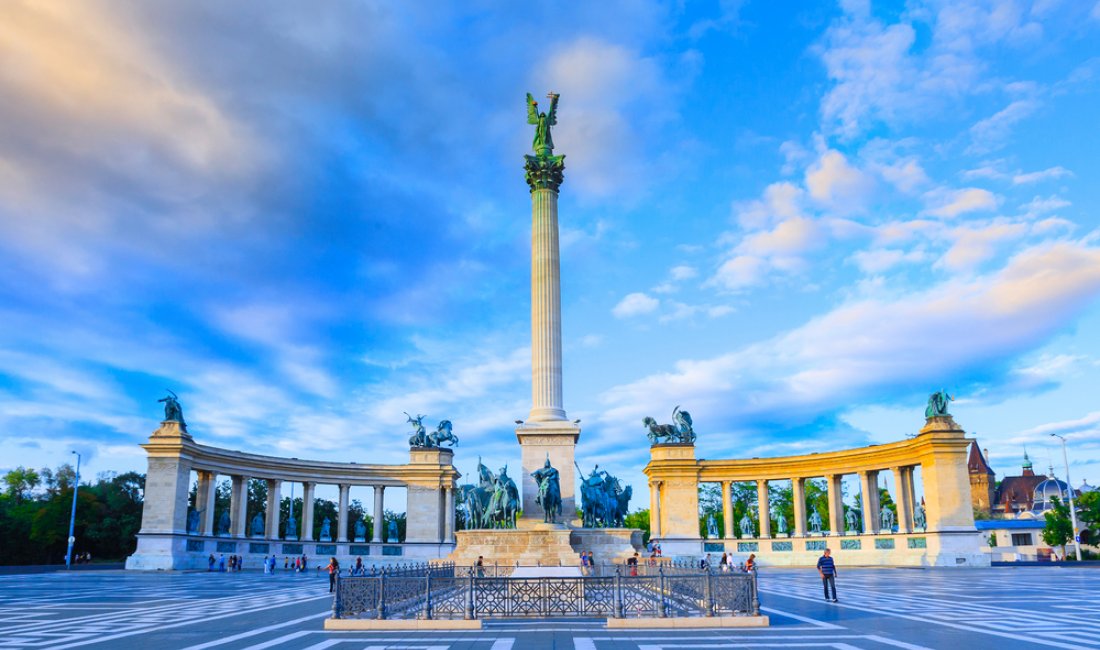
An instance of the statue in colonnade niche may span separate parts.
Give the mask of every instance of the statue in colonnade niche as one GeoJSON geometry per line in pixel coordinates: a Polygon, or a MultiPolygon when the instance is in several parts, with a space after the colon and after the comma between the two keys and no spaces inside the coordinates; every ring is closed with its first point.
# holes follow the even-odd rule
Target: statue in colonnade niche
{"type": "Polygon", "coordinates": [[[358,519],[355,524],[354,533],[355,541],[365,541],[366,533],[366,524],[362,519],[358,519]]]}
{"type": "Polygon", "coordinates": [[[788,530],[787,521],[785,516],[782,512],[778,511],[776,512],[777,528],[777,533],[781,535],[788,535],[788,530]]]}
{"type": "Polygon", "coordinates": [[[944,390],[940,390],[930,395],[926,409],[926,418],[939,417],[946,417],[950,415],[948,412],[948,402],[955,400],[944,390]]]}
{"type": "Polygon", "coordinates": [[[858,511],[854,508],[849,508],[846,513],[845,516],[847,526],[847,530],[851,532],[855,532],[858,530],[859,520],[859,516],[858,511]]]}
{"type": "Polygon", "coordinates": [[[823,528],[823,521],[821,516],[816,507],[817,506],[812,506],[812,510],[809,522],[811,532],[821,533],[823,528]]]}
{"type": "Polygon", "coordinates": [[[395,543],[400,541],[399,537],[399,533],[397,524],[395,520],[391,519],[387,525],[387,541],[395,543]]]}
{"type": "Polygon", "coordinates": [[[718,526],[713,513],[708,513],[706,520],[707,535],[709,539],[717,539],[719,536],[718,526]]]}
{"type": "Polygon", "coordinates": [[[297,538],[297,522],[292,511],[287,521],[286,530],[286,536],[289,538],[297,538]]]}
{"type": "Polygon", "coordinates": [[[250,527],[252,536],[262,536],[264,533],[264,519],[262,513],[257,513],[252,520],[250,527]]]}
{"type": "Polygon", "coordinates": [[[231,527],[231,520],[227,511],[223,511],[218,522],[216,534],[220,536],[228,535],[231,527]]]}
{"type": "Polygon", "coordinates": [[[201,514],[205,510],[199,510],[191,509],[188,514],[187,527],[187,533],[193,534],[198,532],[201,514]]]}
{"type": "Polygon", "coordinates": [[[914,526],[923,530],[926,526],[926,516],[924,504],[920,504],[914,511],[914,526]]]}
{"type": "Polygon", "coordinates": [[[693,430],[693,422],[689,412],[683,411],[677,405],[672,412],[673,424],[658,425],[655,419],[648,416],[643,419],[643,423],[649,430],[647,436],[652,444],[681,443],[691,444],[695,442],[696,436],[693,430]]]}
{"type": "Polygon", "coordinates": [[[331,541],[331,520],[327,517],[322,519],[322,524],[320,532],[320,541],[331,541]]]}
{"type": "Polygon", "coordinates": [[[881,509],[880,518],[881,530],[892,530],[894,525],[894,513],[890,508],[886,507],[881,509]]]}
{"type": "Polygon", "coordinates": [[[754,528],[752,521],[749,516],[747,511],[740,520],[741,538],[751,538],[755,536],[754,528]]]}

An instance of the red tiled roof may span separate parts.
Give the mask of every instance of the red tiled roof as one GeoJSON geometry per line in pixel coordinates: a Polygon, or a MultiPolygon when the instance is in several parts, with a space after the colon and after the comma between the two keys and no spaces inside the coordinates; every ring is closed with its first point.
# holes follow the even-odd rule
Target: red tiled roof
{"type": "Polygon", "coordinates": [[[968,463],[968,469],[970,473],[985,473],[990,475],[994,474],[993,470],[988,465],[976,441],[972,441],[969,454],[968,463]]]}

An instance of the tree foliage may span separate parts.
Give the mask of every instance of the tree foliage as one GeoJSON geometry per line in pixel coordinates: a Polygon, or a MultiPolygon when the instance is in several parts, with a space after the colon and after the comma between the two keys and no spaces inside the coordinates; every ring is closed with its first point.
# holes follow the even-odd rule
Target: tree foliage
{"type": "Polygon", "coordinates": [[[1059,546],[1062,550],[1062,557],[1066,556],[1066,546],[1073,538],[1073,533],[1068,504],[1062,502],[1058,497],[1051,496],[1052,509],[1044,513],[1046,523],[1041,535],[1044,542],[1051,547],[1059,546]]]}
{"type": "MultiPolygon", "coordinates": [[[[18,467],[6,473],[3,478],[5,488],[0,497],[0,538],[3,544],[3,562],[10,564],[55,564],[63,561],[66,550],[76,473],[71,465],[65,464],[53,470],[46,468],[35,470],[18,467]]],[[[141,473],[129,472],[124,474],[102,473],[93,482],[82,482],[78,491],[74,534],[76,538],[75,553],[91,552],[94,559],[120,560],[134,551],[142,513],[142,496],[145,478],[141,473]]]]}

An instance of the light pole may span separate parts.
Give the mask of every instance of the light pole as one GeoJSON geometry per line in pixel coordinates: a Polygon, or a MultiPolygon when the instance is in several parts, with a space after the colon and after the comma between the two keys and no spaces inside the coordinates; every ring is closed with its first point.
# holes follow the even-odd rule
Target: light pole
{"type": "Polygon", "coordinates": [[[1075,511],[1075,505],[1073,495],[1073,488],[1069,472],[1068,457],[1066,449],[1066,441],[1064,437],[1055,433],[1051,433],[1051,437],[1056,437],[1061,440],[1065,467],[1067,478],[1067,485],[1069,496],[1069,507],[1071,518],[1074,545],[1076,558],[1079,563],[1082,559],[1079,542],[1078,543],[1079,535],[1078,526],[1075,511]]]}
{"type": "Polygon", "coordinates": [[[70,521],[68,544],[68,548],[66,558],[66,565],[67,569],[71,569],[72,552],[75,540],[74,532],[75,528],[75,516],[77,501],[77,492],[79,487],[80,473],[81,454],[74,450],[70,453],[77,455],[77,464],[72,507],[70,521]]]}

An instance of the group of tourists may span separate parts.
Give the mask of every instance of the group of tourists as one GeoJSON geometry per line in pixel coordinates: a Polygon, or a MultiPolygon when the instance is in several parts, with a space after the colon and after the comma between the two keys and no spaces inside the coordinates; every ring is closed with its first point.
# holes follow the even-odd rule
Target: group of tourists
{"type": "MultiPolygon", "coordinates": [[[[726,572],[737,571],[750,573],[756,571],[756,561],[755,554],[750,554],[746,560],[735,565],[735,559],[733,555],[725,551],[719,561],[718,570],[722,572],[726,572]]],[[[705,569],[709,568],[712,562],[710,553],[700,561],[700,568],[705,569]]]]}
{"type": "MultiPolygon", "coordinates": [[[[243,557],[239,555],[230,555],[227,560],[226,555],[221,555],[217,558],[211,553],[208,558],[208,572],[235,572],[243,570],[243,557]]],[[[306,554],[291,559],[288,555],[284,559],[284,571],[293,570],[298,573],[308,570],[308,563],[306,554]]],[[[269,557],[265,556],[263,566],[265,574],[275,574],[277,569],[277,556],[273,554],[269,557]]]]}
{"type": "Polygon", "coordinates": [[[592,569],[595,565],[594,557],[591,551],[582,551],[580,555],[580,559],[581,571],[583,575],[590,575],[592,569]]]}

